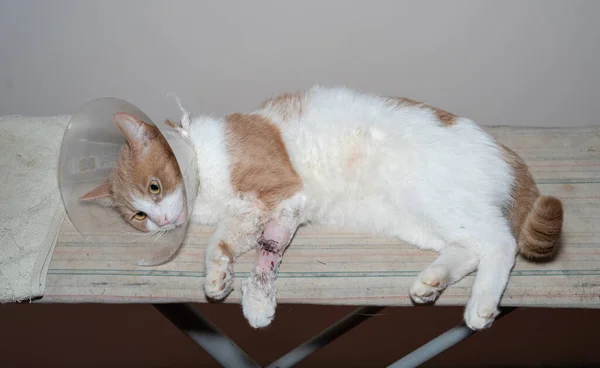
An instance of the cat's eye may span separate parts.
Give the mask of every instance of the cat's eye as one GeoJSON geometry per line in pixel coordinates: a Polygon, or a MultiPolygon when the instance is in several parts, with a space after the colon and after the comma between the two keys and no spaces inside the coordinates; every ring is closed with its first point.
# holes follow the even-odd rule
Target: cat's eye
{"type": "Polygon", "coordinates": [[[153,180],[150,182],[149,189],[150,193],[153,194],[160,194],[161,190],[160,186],[157,180],[153,180]]]}
{"type": "Polygon", "coordinates": [[[134,216],[135,219],[138,220],[145,220],[147,217],[146,213],[139,211],[141,212],[137,212],[134,216]]]}

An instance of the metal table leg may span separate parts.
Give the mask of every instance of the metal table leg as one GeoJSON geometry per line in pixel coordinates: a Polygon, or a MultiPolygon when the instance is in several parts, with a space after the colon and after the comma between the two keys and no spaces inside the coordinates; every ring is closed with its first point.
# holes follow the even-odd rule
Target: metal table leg
{"type": "MultiPolygon", "coordinates": [[[[405,356],[394,363],[388,366],[388,368],[412,368],[420,365],[460,342],[466,339],[476,332],[473,331],[463,323],[434,338],[424,345],[405,356]]],[[[497,320],[513,311],[515,308],[505,308],[496,320],[497,320]]]]}
{"type": "Polygon", "coordinates": [[[260,367],[246,353],[221,332],[207,319],[190,304],[154,304],[153,306],[164,316],[202,348],[218,362],[221,366],[226,367],[244,368],[245,367],[260,367]]]}
{"type": "Polygon", "coordinates": [[[307,357],[311,354],[360,324],[384,308],[385,307],[362,307],[357,309],[345,317],[313,337],[304,343],[268,365],[267,368],[284,368],[291,367],[307,357]]]}

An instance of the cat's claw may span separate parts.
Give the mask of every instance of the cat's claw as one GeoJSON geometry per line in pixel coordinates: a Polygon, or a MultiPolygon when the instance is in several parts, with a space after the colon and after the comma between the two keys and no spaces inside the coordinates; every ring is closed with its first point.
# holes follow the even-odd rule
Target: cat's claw
{"type": "Polygon", "coordinates": [[[499,313],[499,312],[495,303],[491,301],[486,300],[482,297],[479,301],[472,297],[467,304],[464,314],[464,321],[469,328],[473,330],[480,330],[491,327],[492,324],[499,313]]]}
{"type": "Polygon", "coordinates": [[[276,305],[276,292],[274,284],[274,279],[266,278],[264,274],[253,274],[242,282],[242,307],[244,316],[253,328],[262,328],[267,326],[274,320],[276,305]]]}
{"type": "Polygon", "coordinates": [[[410,290],[410,297],[415,303],[422,304],[431,303],[435,301],[440,294],[445,288],[447,284],[445,277],[441,271],[434,268],[429,268],[420,273],[419,275],[412,284],[410,290]]]}

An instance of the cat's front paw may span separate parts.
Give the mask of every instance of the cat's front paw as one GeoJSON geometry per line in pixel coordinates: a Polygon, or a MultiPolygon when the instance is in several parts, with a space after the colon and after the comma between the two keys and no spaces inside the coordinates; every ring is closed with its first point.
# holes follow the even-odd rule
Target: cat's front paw
{"type": "Polygon", "coordinates": [[[242,302],[243,314],[253,328],[262,328],[268,326],[274,318],[276,306],[276,291],[273,278],[268,277],[267,273],[253,274],[242,282],[242,302]]]}
{"type": "Polygon", "coordinates": [[[476,297],[472,296],[465,309],[464,316],[464,321],[469,328],[473,330],[480,330],[491,327],[493,322],[499,313],[496,303],[488,297],[476,297]]]}
{"type": "Polygon", "coordinates": [[[415,303],[422,304],[434,302],[447,285],[447,275],[443,272],[445,270],[434,267],[429,267],[419,274],[412,284],[410,290],[410,297],[415,303]]]}
{"type": "Polygon", "coordinates": [[[232,263],[219,262],[212,265],[207,268],[204,287],[206,297],[211,300],[220,301],[230,294],[233,289],[233,268],[232,263]]]}

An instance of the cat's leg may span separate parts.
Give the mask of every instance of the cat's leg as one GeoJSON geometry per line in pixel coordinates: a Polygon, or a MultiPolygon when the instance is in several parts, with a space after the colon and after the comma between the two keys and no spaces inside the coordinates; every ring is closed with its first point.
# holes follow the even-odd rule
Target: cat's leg
{"type": "Polygon", "coordinates": [[[470,298],[465,309],[464,316],[465,323],[473,330],[477,330],[490,327],[495,318],[499,314],[498,305],[507,285],[510,273],[515,263],[517,248],[516,241],[507,226],[499,226],[497,231],[493,231],[494,227],[490,226],[482,244],[477,244],[475,248],[479,254],[480,259],[470,298]]]}
{"type": "Polygon", "coordinates": [[[429,303],[434,301],[445,288],[457,282],[476,269],[479,261],[478,255],[471,250],[464,247],[451,245],[442,249],[437,259],[417,276],[410,288],[410,295],[413,301],[417,303],[429,303]]]}
{"type": "Polygon", "coordinates": [[[476,269],[478,262],[478,255],[470,249],[463,246],[460,242],[448,244],[446,240],[427,226],[427,222],[409,213],[403,213],[402,218],[395,225],[392,234],[398,238],[413,244],[421,249],[434,250],[440,253],[436,260],[419,274],[410,287],[410,295],[412,300],[417,303],[426,303],[433,302],[446,287],[457,282],[476,269]]]}
{"type": "Polygon", "coordinates": [[[273,220],[266,224],[264,234],[258,239],[257,254],[255,264],[250,276],[242,282],[242,307],[244,316],[252,327],[259,328],[267,326],[274,318],[276,306],[276,289],[275,282],[284,251],[291,239],[291,235],[293,230],[281,224],[277,220],[273,220]]]}
{"type": "Polygon", "coordinates": [[[252,327],[259,328],[269,325],[274,318],[276,306],[276,288],[275,284],[280,264],[284,253],[298,227],[302,222],[304,203],[304,196],[298,195],[284,202],[272,219],[265,224],[264,230],[257,242],[257,255],[254,267],[249,277],[242,282],[242,306],[244,315],[252,327]]]}
{"type": "Polygon", "coordinates": [[[206,296],[210,299],[217,300],[221,300],[227,296],[233,289],[233,264],[238,257],[251,249],[256,242],[259,234],[250,232],[247,233],[240,231],[241,225],[234,221],[230,221],[219,224],[216,230],[209,239],[205,252],[205,271],[206,271],[204,288],[206,296]]]}

